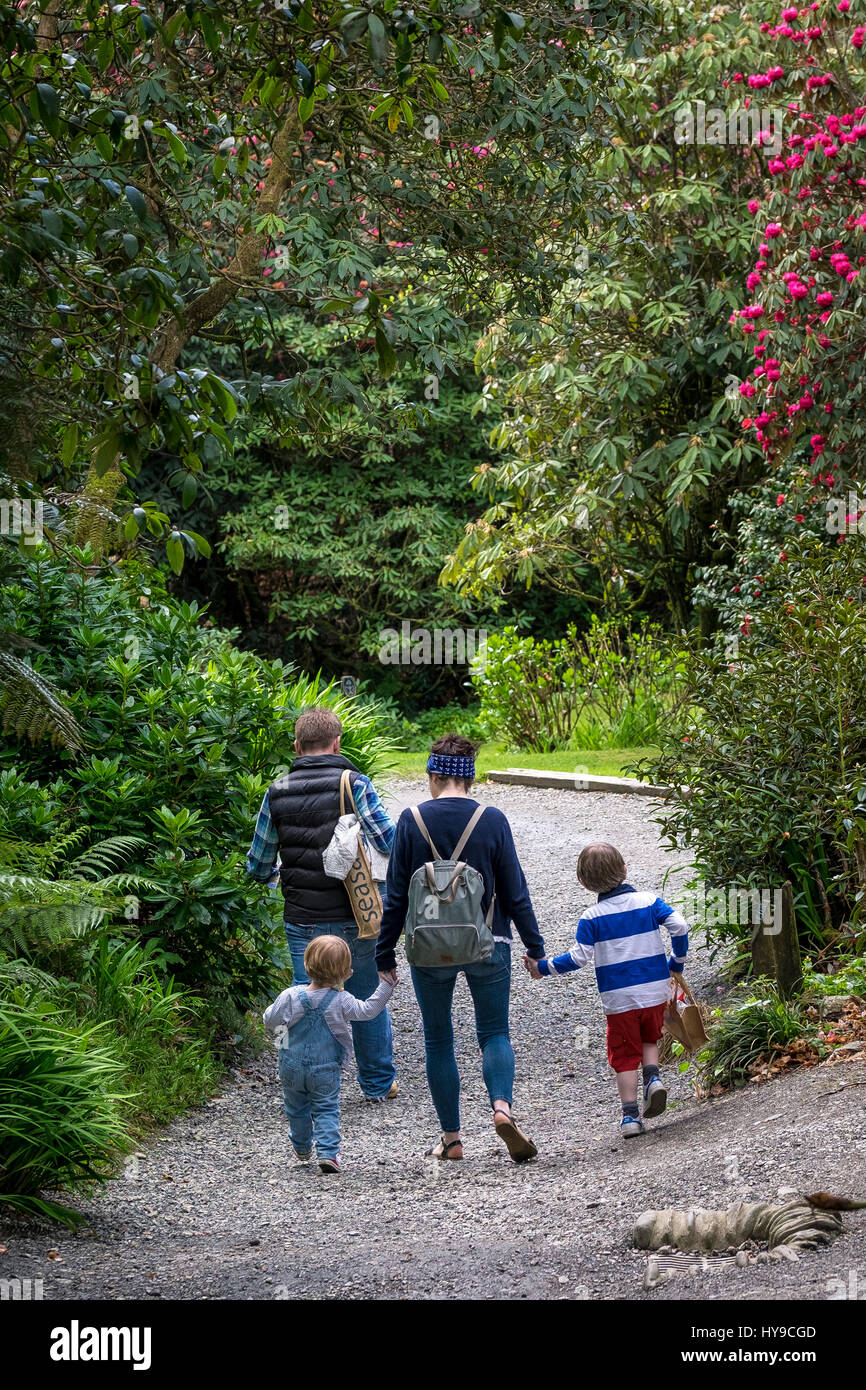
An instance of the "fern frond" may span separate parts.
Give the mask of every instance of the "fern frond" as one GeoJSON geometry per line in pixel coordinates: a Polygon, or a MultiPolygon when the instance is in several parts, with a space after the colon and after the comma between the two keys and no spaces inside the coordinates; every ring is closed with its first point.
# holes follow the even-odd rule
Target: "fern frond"
{"type": "MultiPolygon", "coordinates": [[[[48,879],[31,872],[23,872],[15,866],[0,871],[0,951],[25,954],[84,939],[102,925],[106,918],[118,916],[124,912],[130,892],[154,888],[153,884],[142,875],[121,873],[107,876],[94,881],[83,877],[48,879]]],[[[115,857],[120,848],[114,846],[115,857]]]]}
{"type": "Polygon", "coordinates": [[[5,733],[11,732],[20,739],[26,736],[32,743],[45,738],[74,752],[83,752],[85,747],[85,736],[76,719],[62,702],[54,688],[29,665],[11,652],[0,647],[0,729],[5,733]]]}
{"type": "Polygon", "coordinates": [[[119,865],[136,851],[142,849],[146,843],[141,837],[118,835],[104,840],[88,849],[69,864],[69,875],[74,878],[101,877],[116,872],[119,865]]]}
{"type": "Polygon", "coordinates": [[[40,871],[44,875],[54,871],[56,866],[62,863],[68,858],[70,851],[76,849],[89,833],[89,826],[83,825],[76,828],[63,832],[56,833],[44,846],[40,846],[34,854],[34,859],[38,863],[40,871]]]}

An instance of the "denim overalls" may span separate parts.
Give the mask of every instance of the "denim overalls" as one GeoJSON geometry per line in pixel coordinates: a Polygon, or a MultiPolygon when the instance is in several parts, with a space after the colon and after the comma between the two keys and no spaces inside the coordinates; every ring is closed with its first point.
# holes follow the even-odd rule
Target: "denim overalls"
{"type": "Polygon", "coordinates": [[[286,1033],[279,1048],[279,1073],[293,1146],[298,1155],[311,1153],[314,1139],[318,1158],[338,1158],[340,1146],[340,1097],[343,1055],[343,1047],[331,1032],[324,1014],[338,992],[329,988],[322,993],[318,1005],[311,1004],[306,989],[301,996],[303,1015],[286,1033]]]}

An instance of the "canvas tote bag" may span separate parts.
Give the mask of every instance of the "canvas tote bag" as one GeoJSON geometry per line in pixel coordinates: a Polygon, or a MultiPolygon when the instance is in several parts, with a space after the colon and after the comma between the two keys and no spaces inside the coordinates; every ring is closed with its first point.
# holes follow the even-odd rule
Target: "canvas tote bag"
{"type": "Polygon", "coordinates": [[[323,864],[326,874],[341,877],[348,894],[353,915],[358,928],[359,938],[375,938],[379,934],[383,911],[382,898],[362,839],[360,825],[352,802],[350,770],[343,770],[340,786],[340,816],[331,841],[323,852],[323,864]],[[347,797],[351,808],[347,811],[347,797]]]}

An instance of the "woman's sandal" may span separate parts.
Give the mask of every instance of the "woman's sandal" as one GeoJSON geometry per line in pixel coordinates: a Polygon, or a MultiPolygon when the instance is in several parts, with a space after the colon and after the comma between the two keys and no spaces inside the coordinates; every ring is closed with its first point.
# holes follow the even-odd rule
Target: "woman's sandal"
{"type": "Polygon", "coordinates": [[[508,1122],[495,1125],[497,1133],[504,1141],[508,1149],[510,1157],[517,1163],[524,1163],[537,1156],[538,1151],[532,1140],[523,1134],[509,1113],[499,1108],[494,1108],[494,1115],[498,1114],[506,1116],[508,1122]]]}
{"type": "Polygon", "coordinates": [[[450,1150],[456,1147],[462,1148],[462,1139],[453,1140],[446,1144],[443,1136],[438,1145],[426,1151],[427,1156],[431,1156],[441,1161],[462,1161],[463,1157],[462,1151],[459,1155],[451,1155],[450,1150]]]}

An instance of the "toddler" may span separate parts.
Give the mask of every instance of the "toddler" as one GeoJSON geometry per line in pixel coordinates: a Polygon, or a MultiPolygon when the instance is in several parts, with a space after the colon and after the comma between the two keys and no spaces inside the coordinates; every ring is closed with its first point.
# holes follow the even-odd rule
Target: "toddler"
{"type": "Polygon", "coordinates": [[[340,1099],[342,1071],[350,1068],[354,1059],[350,1023],[372,1020],[386,1007],[395,985],[383,979],[368,1000],[358,1000],[344,990],[344,983],[352,973],[350,948],[344,938],[324,934],[313,939],[304,952],[304,967],[311,983],[284,990],[264,1014],[265,1026],[276,1034],[279,1050],[279,1072],[293,1149],[298,1160],[305,1164],[312,1156],[314,1139],[319,1169],[330,1174],[340,1173],[340,1099]]]}
{"type": "Polygon", "coordinates": [[[535,961],[524,955],[524,965],[534,979],[570,972],[594,959],[597,985],[607,1019],[607,1049],[622,1105],[621,1134],[628,1139],[645,1132],[638,1106],[638,1070],[642,1065],[643,1119],[659,1116],[666,1108],[667,1092],[659,1076],[658,1042],[662,1034],[665,1008],[671,997],[671,974],[682,972],[688,947],[688,925],[682,916],[662,899],[649,892],[637,891],[625,881],[626,865],[617,848],[605,843],[594,843],[579,853],[576,876],[583,886],[598,893],[597,903],[586,911],[578,923],[575,948],[555,958],[535,961]],[[658,925],[664,923],[671,936],[672,954],[669,961],[658,925]]]}

